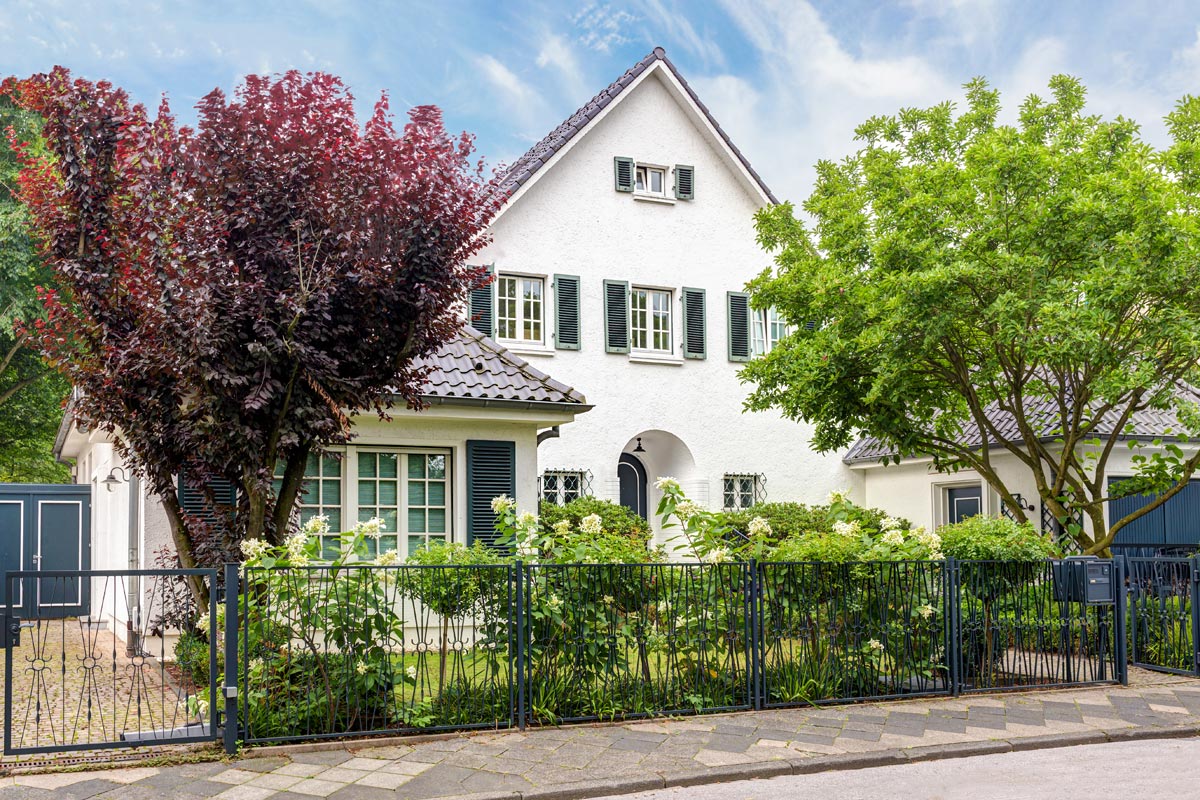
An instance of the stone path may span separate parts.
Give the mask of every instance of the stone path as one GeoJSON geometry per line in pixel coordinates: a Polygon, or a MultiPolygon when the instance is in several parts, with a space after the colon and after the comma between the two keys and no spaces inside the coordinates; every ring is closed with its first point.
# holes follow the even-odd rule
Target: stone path
{"type": "Polygon", "coordinates": [[[318,747],[260,749],[237,761],[99,771],[18,776],[0,779],[0,798],[116,798],[120,799],[216,797],[237,800],[312,798],[396,798],[412,800],[456,796],[480,800],[499,798],[562,800],[691,784],[1094,742],[1200,734],[1200,680],[1139,673],[1131,687],[1108,687],[741,713],[610,725],[580,726],[445,737],[423,742],[361,742],[318,747]]]}

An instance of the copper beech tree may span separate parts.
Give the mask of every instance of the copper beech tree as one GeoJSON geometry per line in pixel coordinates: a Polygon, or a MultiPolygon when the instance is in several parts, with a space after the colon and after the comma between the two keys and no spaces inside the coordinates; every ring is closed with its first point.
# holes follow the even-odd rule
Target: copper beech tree
{"type": "Polygon", "coordinates": [[[82,424],[112,432],[120,451],[164,504],[183,567],[212,564],[231,554],[243,537],[280,541],[287,531],[309,457],[354,436],[348,414],[373,411],[384,415],[394,401],[418,407],[425,374],[414,362],[452,337],[461,323],[456,304],[486,276],[467,261],[481,246],[498,197],[480,162],[472,162],[473,137],[447,135],[437,107],[416,107],[401,132],[396,130],[384,96],[363,126],[356,119],[352,97],[338,78],[321,73],[247,77],[231,100],[217,89],[200,101],[196,129],[178,126],[165,100],[154,117],[111,84],[74,79],[63,68],[4,84],[4,93],[44,118],[45,155],[25,152],[19,189],[57,287],[43,292],[47,318],[34,331],[43,354],[77,387],[72,408],[82,424]],[[176,486],[180,478],[205,498],[199,514],[181,508],[176,486]],[[225,480],[237,487],[236,509],[224,505],[212,488],[225,480]]]}

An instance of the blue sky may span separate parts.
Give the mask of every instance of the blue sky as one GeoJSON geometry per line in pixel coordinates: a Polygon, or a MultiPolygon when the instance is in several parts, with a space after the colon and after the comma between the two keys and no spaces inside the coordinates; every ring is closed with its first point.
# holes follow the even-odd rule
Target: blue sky
{"type": "Polygon", "coordinates": [[[188,121],[195,101],[216,86],[230,91],[245,73],[295,69],[332,71],[349,83],[364,110],[386,89],[397,112],[420,102],[443,106],[450,128],[474,131],[489,162],[511,160],[657,44],[663,47],[779,196],[799,200],[808,194],[814,162],[851,152],[853,128],[869,115],[955,98],[963,81],[985,75],[1006,94],[1008,108],[1061,71],[1084,79],[1095,112],[1131,116],[1143,124],[1146,137],[1160,145],[1165,139],[1161,118],[1185,92],[1200,93],[1200,6],[1193,2],[1120,3],[981,0],[907,0],[891,3],[724,0],[640,0],[569,3],[542,0],[362,2],[327,0],[104,2],[85,0],[6,0],[0,6],[0,73],[24,75],[61,64],[86,77],[111,79],[148,104],[167,92],[177,113],[188,121]]]}

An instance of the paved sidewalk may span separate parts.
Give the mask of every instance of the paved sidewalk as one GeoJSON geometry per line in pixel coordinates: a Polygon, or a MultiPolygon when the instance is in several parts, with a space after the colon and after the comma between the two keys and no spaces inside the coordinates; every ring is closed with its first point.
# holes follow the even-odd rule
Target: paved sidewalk
{"type": "Polygon", "coordinates": [[[343,799],[395,798],[413,800],[453,796],[561,800],[711,782],[1106,741],[1200,735],[1200,681],[1140,672],[1130,687],[1108,687],[741,713],[611,725],[582,726],[457,736],[416,743],[357,742],[323,749],[277,748],[256,751],[235,762],[19,776],[0,780],[0,798],[116,798],[123,800],[214,797],[241,800],[329,797],[343,799]]]}

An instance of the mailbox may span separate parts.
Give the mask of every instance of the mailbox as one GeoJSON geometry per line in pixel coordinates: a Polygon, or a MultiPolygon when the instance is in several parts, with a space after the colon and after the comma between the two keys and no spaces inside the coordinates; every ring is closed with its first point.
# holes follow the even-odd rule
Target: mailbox
{"type": "Polygon", "coordinates": [[[1112,561],[1101,560],[1095,556],[1075,556],[1052,563],[1054,597],[1057,602],[1078,602],[1090,605],[1114,605],[1116,600],[1115,573],[1112,561]]]}

